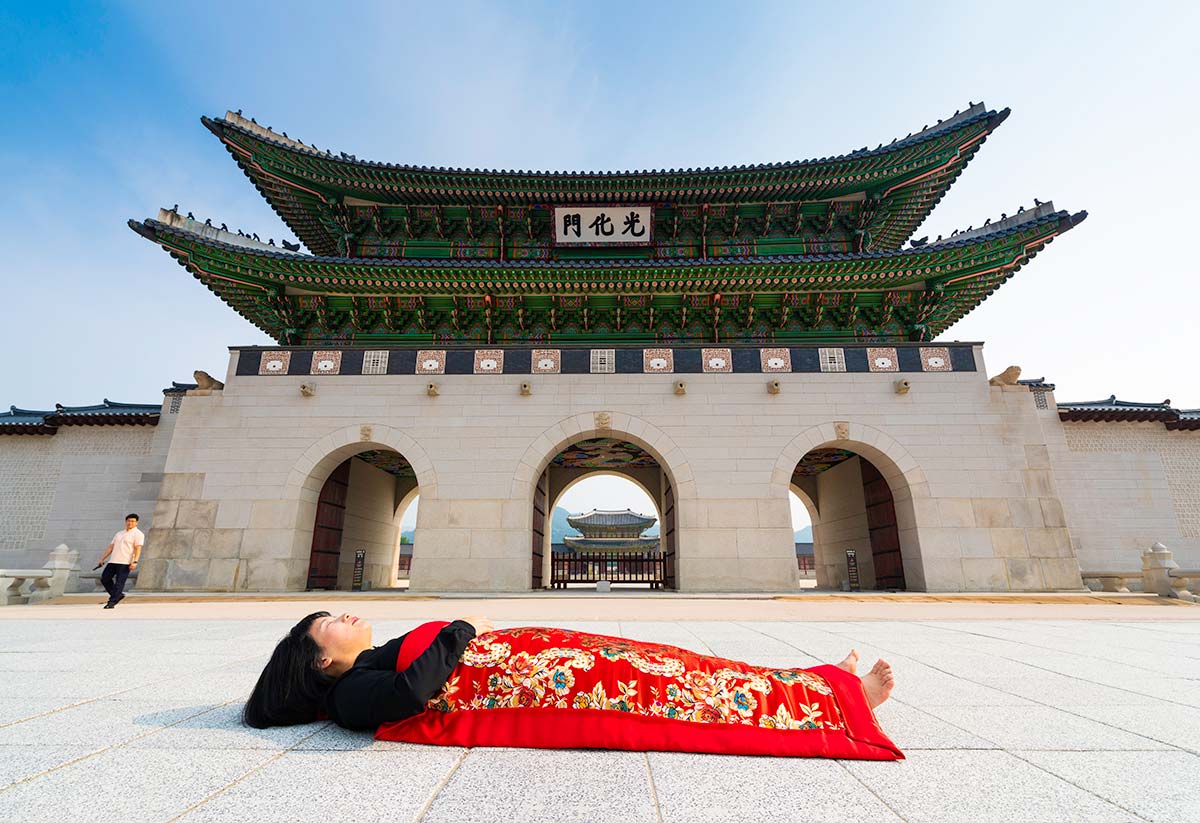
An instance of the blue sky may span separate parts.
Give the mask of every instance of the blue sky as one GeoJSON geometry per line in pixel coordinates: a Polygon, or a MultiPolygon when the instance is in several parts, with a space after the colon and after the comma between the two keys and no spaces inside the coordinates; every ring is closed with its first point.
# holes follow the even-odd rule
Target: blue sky
{"type": "Polygon", "coordinates": [[[387,161],[508,168],[603,169],[752,163],[836,154],[900,137],[976,101],[1014,109],[917,235],[937,236],[1041,199],[1092,215],[947,333],[946,339],[981,340],[992,373],[1014,363],[1057,383],[1059,400],[1108,396],[1200,406],[1195,347],[1199,267],[1190,242],[1200,197],[1196,162],[1199,8],[1189,4],[884,4],[724,4],[583,4],[222,4],[196,4],[6,4],[0,11],[0,94],[6,114],[0,121],[0,250],[5,293],[0,309],[11,355],[0,360],[0,405],[35,407],[114,400],[155,401],[161,388],[199,368],[223,374],[229,345],[268,342],[155,247],[128,231],[125,219],[151,216],[164,204],[277,239],[290,235],[198,119],[234,108],[310,143],[387,161]]]}

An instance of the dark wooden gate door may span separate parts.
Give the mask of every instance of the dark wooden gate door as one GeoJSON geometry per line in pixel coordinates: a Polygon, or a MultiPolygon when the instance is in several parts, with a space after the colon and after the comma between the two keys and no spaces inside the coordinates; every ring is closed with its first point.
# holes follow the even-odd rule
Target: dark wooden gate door
{"type": "Polygon", "coordinates": [[[663,558],[663,583],[665,589],[673,589],[677,588],[676,571],[676,522],[675,499],[670,479],[665,471],[662,473],[663,495],[663,505],[661,531],[661,535],[663,558]]]}
{"type": "Polygon", "coordinates": [[[867,459],[860,459],[870,543],[874,564],[877,589],[906,589],[893,496],[886,480],[867,459]]]}
{"type": "Polygon", "coordinates": [[[351,461],[347,460],[336,468],[325,483],[320,492],[314,526],[307,585],[308,589],[336,589],[351,461]]]}
{"type": "Polygon", "coordinates": [[[546,524],[546,515],[548,475],[548,471],[543,471],[535,488],[533,504],[532,553],[532,589],[539,589],[543,587],[544,538],[546,524]]]}

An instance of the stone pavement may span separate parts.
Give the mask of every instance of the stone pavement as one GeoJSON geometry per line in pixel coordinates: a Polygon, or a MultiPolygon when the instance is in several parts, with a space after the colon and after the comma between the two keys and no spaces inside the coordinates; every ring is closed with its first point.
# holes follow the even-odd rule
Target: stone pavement
{"type": "Polygon", "coordinates": [[[366,615],[375,622],[377,641],[405,631],[424,617],[514,611],[513,607],[487,601],[331,602],[142,604],[134,597],[108,613],[94,603],[5,608],[0,619],[0,819],[69,823],[73,821],[445,821],[896,821],[1196,821],[1200,815],[1200,608],[1117,608],[1120,617],[1066,619],[1060,607],[1022,607],[1009,620],[965,603],[934,618],[875,607],[871,620],[848,620],[807,603],[804,620],[779,601],[723,601],[718,621],[709,601],[691,600],[690,615],[651,619],[663,601],[608,600],[604,610],[619,612],[623,605],[642,619],[565,620],[563,611],[591,612],[590,601],[520,601],[546,618],[504,621],[502,625],[543,623],[672,644],[761,664],[807,666],[839,659],[855,646],[867,664],[884,655],[897,669],[898,690],[878,714],[885,728],[908,755],[906,762],[882,763],[591,751],[469,750],[386,744],[324,724],[259,731],[239,725],[239,708],[275,640],[302,614],[321,605],[366,615]]]}

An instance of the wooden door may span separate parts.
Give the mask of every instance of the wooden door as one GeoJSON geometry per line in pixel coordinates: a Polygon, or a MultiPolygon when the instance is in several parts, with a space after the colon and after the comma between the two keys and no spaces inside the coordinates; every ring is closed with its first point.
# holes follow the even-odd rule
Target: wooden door
{"type": "Polygon", "coordinates": [[[870,542],[874,564],[876,589],[906,589],[894,503],[889,484],[867,459],[860,459],[870,542]]]}
{"type": "Polygon", "coordinates": [[[541,589],[543,584],[544,543],[546,524],[546,515],[548,476],[548,471],[543,471],[535,488],[533,504],[532,553],[532,579],[531,584],[533,589],[541,589]]]}
{"type": "Polygon", "coordinates": [[[350,470],[350,459],[336,468],[324,484],[319,496],[314,526],[307,585],[308,589],[336,589],[350,470]]]}
{"type": "Polygon", "coordinates": [[[663,556],[663,583],[665,589],[673,589],[677,588],[676,571],[676,521],[675,498],[671,482],[665,470],[661,475],[663,488],[662,507],[661,541],[663,556]]]}

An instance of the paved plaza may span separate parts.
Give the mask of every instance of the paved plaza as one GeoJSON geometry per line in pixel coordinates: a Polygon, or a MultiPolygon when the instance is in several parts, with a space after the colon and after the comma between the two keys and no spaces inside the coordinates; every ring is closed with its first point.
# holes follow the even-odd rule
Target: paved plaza
{"type": "Polygon", "coordinates": [[[587,598],[499,600],[304,598],[279,602],[141,602],[134,594],[115,612],[83,602],[0,609],[0,819],[28,821],[369,821],[818,821],[1195,821],[1200,814],[1200,606],[809,603],[779,600],[587,598]],[[899,686],[878,717],[909,759],[894,763],[731,757],[683,754],[495,749],[467,750],[384,743],[325,724],[259,731],[239,725],[240,706],[274,643],[294,619],[319,606],[360,614],[375,622],[377,643],[426,619],[491,613],[502,626],[540,623],[670,644],[761,664],[807,666],[838,660],[854,646],[868,663],[882,655],[895,666],[899,686]]]}

